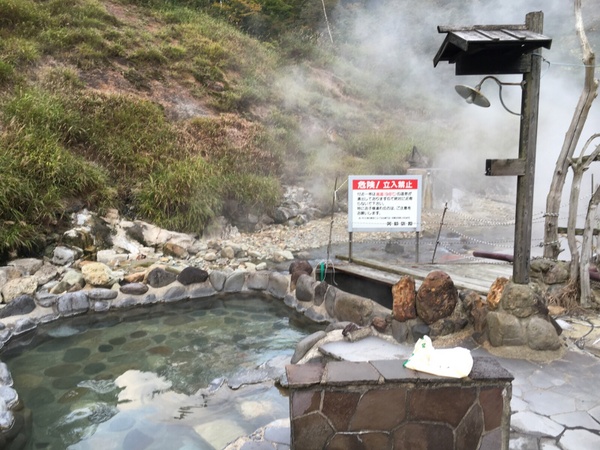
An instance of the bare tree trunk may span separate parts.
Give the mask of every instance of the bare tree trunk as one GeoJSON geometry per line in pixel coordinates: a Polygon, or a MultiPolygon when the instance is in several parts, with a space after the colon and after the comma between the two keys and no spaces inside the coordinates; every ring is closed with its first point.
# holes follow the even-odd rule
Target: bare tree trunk
{"type": "Polygon", "coordinates": [[[574,0],[574,4],[576,20],[576,30],[579,37],[583,55],[582,59],[585,66],[585,76],[584,87],[562,146],[561,152],[557,160],[546,204],[544,247],[544,257],[556,259],[561,250],[558,241],[558,233],[557,226],[562,194],[569,166],[569,160],[572,156],[579,140],[593,102],[597,95],[598,81],[594,77],[595,67],[595,55],[586,36],[581,13],[581,0],[574,0]]]}
{"type": "MultiPolygon", "coordinates": [[[[573,171],[573,178],[571,186],[569,205],[569,213],[567,231],[568,244],[571,255],[569,282],[575,286],[579,275],[583,278],[584,274],[578,273],[580,268],[579,253],[577,246],[576,231],[579,206],[579,200],[581,188],[581,182],[584,174],[600,153],[600,145],[586,158],[585,153],[589,146],[596,138],[600,137],[600,134],[593,134],[586,142],[580,153],[580,157],[574,160],[570,159],[568,160],[573,171]]],[[[582,263],[583,261],[583,244],[582,246],[582,263]]]]}
{"type": "Polygon", "coordinates": [[[569,211],[567,227],[567,237],[571,258],[569,276],[569,282],[575,285],[577,283],[579,267],[579,252],[577,245],[576,233],[578,204],[580,192],[581,181],[584,173],[587,168],[580,159],[572,162],[571,167],[573,170],[573,178],[571,186],[569,205],[569,211]]]}
{"type": "Polygon", "coordinates": [[[582,243],[582,248],[580,264],[580,292],[581,298],[580,303],[583,308],[592,306],[592,295],[589,271],[589,266],[591,257],[593,230],[592,222],[595,217],[598,205],[600,202],[600,186],[595,191],[590,200],[587,212],[583,234],[582,243]]]}

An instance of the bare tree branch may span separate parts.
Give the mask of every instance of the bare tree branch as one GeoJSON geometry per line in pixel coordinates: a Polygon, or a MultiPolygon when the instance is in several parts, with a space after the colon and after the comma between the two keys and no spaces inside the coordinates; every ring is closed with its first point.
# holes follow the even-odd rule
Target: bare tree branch
{"type": "Polygon", "coordinates": [[[582,59],[585,66],[585,77],[583,89],[562,146],[560,154],[557,160],[546,204],[545,232],[544,241],[544,257],[556,259],[561,250],[558,242],[558,215],[561,203],[561,198],[568,172],[569,162],[573,155],[585,124],[592,104],[597,95],[598,81],[594,78],[595,70],[595,55],[586,36],[581,10],[581,0],[574,0],[576,23],[576,31],[579,38],[582,50],[582,59]]]}
{"type": "MultiPolygon", "coordinates": [[[[592,222],[596,215],[597,208],[600,201],[600,187],[598,187],[593,194],[588,206],[582,240],[582,249],[580,263],[580,292],[581,298],[580,303],[583,308],[592,306],[592,295],[589,270],[590,261],[591,257],[593,230],[592,222]]],[[[600,145],[595,151],[600,152],[600,145]]]]}
{"type": "MultiPolygon", "coordinates": [[[[581,184],[584,174],[600,154],[600,146],[597,146],[595,150],[587,157],[584,156],[585,152],[593,140],[600,136],[600,134],[594,134],[586,143],[582,149],[579,158],[569,158],[569,164],[573,171],[573,179],[571,185],[567,231],[568,244],[571,255],[569,282],[576,285],[579,276],[584,277],[590,275],[586,273],[579,274],[580,269],[579,252],[577,245],[576,232],[581,184]]],[[[582,243],[582,263],[584,251],[582,243]]]]}

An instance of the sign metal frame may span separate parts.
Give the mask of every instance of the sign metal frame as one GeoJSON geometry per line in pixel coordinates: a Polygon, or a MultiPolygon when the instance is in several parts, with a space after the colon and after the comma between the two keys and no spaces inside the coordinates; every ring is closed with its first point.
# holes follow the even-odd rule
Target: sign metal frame
{"type": "Polygon", "coordinates": [[[348,232],[421,232],[421,219],[423,183],[421,175],[351,175],[348,179],[348,232]]]}

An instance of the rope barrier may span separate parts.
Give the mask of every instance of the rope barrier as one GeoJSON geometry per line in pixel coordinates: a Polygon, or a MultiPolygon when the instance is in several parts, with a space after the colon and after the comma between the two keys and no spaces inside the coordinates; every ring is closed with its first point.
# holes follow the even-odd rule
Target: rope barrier
{"type": "MultiPolygon", "coordinates": [[[[496,219],[482,218],[460,211],[447,208],[446,212],[429,210],[424,212],[426,219],[421,222],[422,228],[431,231],[442,223],[440,230],[447,236],[442,239],[420,235],[419,242],[426,253],[431,252],[437,244],[454,257],[444,264],[460,263],[481,262],[481,258],[472,256],[469,252],[474,246],[481,246],[489,248],[514,248],[514,237],[511,230],[501,231],[499,227],[514,227],[515,223],[514,217],[500,216],[496,219]],[[504,235],[511,237],[488,240],[482,237],[481,227],[498,227],[490,235],[496,237],[504,235]]],[[[360,232],[353,234],[353,242],[355,246],[378,246],[385,247],[393,243],[403,247],[396,253],[399,255],[414,252],[419,245],[415,239],[414,233],[395,233],[382,231],[374,233],[360,232]]],[[[542,224],[549,216],[567,220],[562,214],[548,214],[544,211],[538,211],[532,215],[532,224],[542,224]]],[[[532,247],[542,248],[559,244],[560,242],[544,242],[543,237],[537,238],[533,237],[531,241],[532,247]]],[[[347,234],[341,239],[338,232],[337,238],[330,235],[329,247],[333,244],[340,245],[349,244],[349,238],[347,234]]],[[[324,271],[331,267],[335,275],[335,268],[328,254],[327,260],[321,262],[324,271]]],[[[392,255],[396,252],[383,248],[373,248],[368,250],[383,251],[392,255]]],[[[335,197],[344,184],[334,188],[335,197]]],[[[496,264],[511,264],[499,260],[496,264]]],[[[561,210],[569,206],[562,203],[561,210]]],[[[578,217],[586,216],[581,213],[578,217]]]]}

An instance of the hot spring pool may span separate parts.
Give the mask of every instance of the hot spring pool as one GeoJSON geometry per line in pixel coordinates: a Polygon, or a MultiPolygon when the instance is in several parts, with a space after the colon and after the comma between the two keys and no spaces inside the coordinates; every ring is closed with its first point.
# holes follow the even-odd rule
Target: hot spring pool
{"type": "Polygon", "coordinates": [[[129,450],[220,449],[239,436],[248,434],[276,419],[288,416],[288,400],[271,381],[257,382],[277,377],[291,356],[298,341],[318,328],[291,317],[291,311],[279,301],[261,297],[239,297],[228,299],[205,299],[165,304],[108,314],[96,314],[66,319],[38,327],[34,335],[23,337],[5,347],[0,358],[8,365],[14,380],[14,386],[25,406],[32,411],[33,424],[28,449],[120,449],[129,450]]]}

